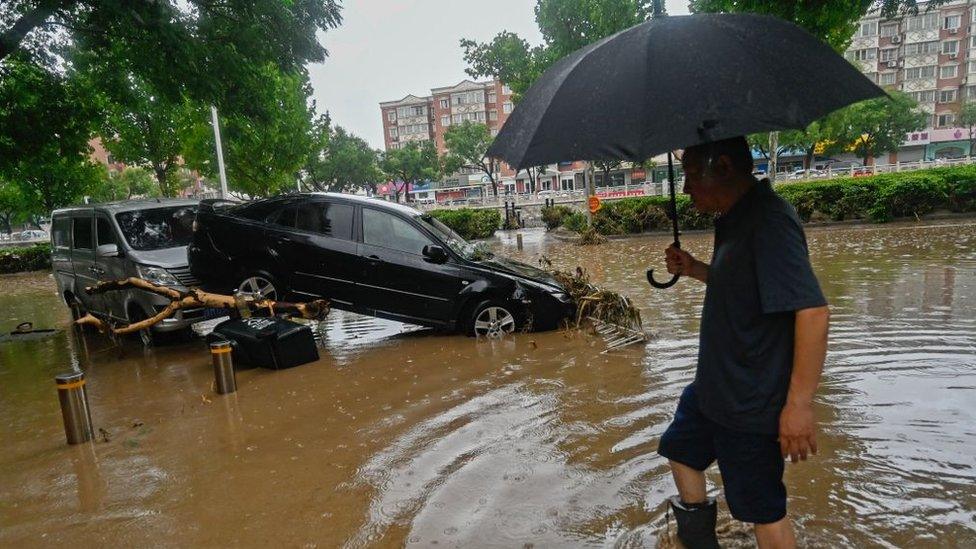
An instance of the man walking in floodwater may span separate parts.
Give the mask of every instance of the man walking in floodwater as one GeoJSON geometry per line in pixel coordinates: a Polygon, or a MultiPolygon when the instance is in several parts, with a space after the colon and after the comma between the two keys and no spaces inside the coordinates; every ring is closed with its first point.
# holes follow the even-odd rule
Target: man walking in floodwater
{"type": "Polygon", "coordinates": [[[718,547],[715,531],[716,507],[714,498],[707,498],[704,471],[717,459],[730,512],[739,521],[754,523],[758,547],[788,548],[795,546],[794,533],[786,512],[786,491],[782,479],[785,457],[802,461],[817,451],[812,403],[826,355],[829,314],[826,302],[810,264],[803,229],[794,208],[773,191],[768,180],[757,181],[752,175],[753,161],[746,139],[738,137],[686,149],[682,158],[686,191],[698,211],[716,214],[714,250],[710,265],[673,246],[666,250],[667,271],[700,280],[707,285],[701,322],[699,355],[695,379],[681,394],[673,421],[660,440],[659,453],[668,459],[679,494],[670,503],[677,519],[679,540],[690,549],[718,547]]]}

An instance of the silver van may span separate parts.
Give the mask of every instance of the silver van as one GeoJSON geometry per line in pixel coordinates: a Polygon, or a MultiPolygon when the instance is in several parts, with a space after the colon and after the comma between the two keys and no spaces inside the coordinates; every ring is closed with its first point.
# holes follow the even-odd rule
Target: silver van
{"type": "MultiPolygon", "coordinates": [[[[200,285],[189,272],[186,247],[192,238],[192,226],[198,201],[185,199],[152,199],[70,207],[53,211],[51,224],[52,266],[59,293],[76,319],[88,312],[107,321],[130,323],[152,317],[170,303],[166,298],[141,290],[124,290],[95,295],[85,294],[84,288],[105,281],[137,277],[159,284],[182,289],[200,285]]],[[[204,318],[202,309],[178,310],[173,316],[158,323],[150,330],[140,331],[139,336],[144,345],[151,346],[162,334],[177,332],[204,318]]]]}

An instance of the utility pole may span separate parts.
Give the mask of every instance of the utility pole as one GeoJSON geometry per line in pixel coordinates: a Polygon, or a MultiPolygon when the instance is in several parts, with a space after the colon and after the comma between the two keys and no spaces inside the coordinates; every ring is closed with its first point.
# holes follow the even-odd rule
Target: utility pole
{"type": "Polygon", "coordinates": [[[593,167],[592,162],[587,162],[584,174],[584,178],[586,193],[586,198],[584,201],[584,208],[586,215],[588,228],[592,226],[592,219],[593,215],[589,206],[589,198],[595,195],[593,184],[593,167]]]}
{"type": "Polygon", "coordinates": [[[769,163],[767,175],[770,183],[775,183],[777,170],[778,143],[779,131],[774,131],[769,133],[769,163]]]}
{"type": "Polygon", "coordinates": [[[225,200],[228,195],[227,183],[223,156],[221,136],[219,126],[218,113],[215,106],[211,104],[212,126],[213,124],[218,164],[221,192],[220,197],[225,200]]]}

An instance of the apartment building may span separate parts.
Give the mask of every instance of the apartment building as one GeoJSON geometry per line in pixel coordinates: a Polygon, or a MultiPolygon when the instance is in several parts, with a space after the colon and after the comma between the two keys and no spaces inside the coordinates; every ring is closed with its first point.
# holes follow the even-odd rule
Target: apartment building
{"type": "Polygon", "coordinates": [[[956,121],[961,105],[967,101],[976,101],[976,0],[958,0],[928,9],[925,3],[919,5],[919,14],[888,19],[881,18],[877,13],[870,13],[860,20],[858,28],[845,56],[871,79],[883,88],[900,90],[910,95],[929,116],[928,129],[907,136],[905,146],[898,154],[882,160],[892,162],[969,155],[968,130],[959,129],[956,121]]]}

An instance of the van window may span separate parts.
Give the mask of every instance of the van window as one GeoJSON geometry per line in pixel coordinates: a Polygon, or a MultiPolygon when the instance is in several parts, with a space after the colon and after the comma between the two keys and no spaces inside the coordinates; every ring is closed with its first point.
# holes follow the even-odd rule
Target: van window
{"type": "Polygon", "coordinates": [[[363,237],[364,243],[402,251],[418,255],[422,253],[423,248],[432,242],[422,233],[407,222],[393,215],[373,209],[363,208],[363,237]]]}
{"type": "Polygon", "coordinates": [[[52,243],[55,248],[69,248],[71,240],[71,217],[60,217],[53,220],[52,227],[52,243]]]}
{"type": "Polygon", "coordinates": [[[118,213],[115,217],[123,235],[131,248],[141,251],[152,250],[186,246],[192,239],[192,224],[196,211],[196,206],[173,206],[143,210],[137,210],[118,213]]]}
{"type": "Polygon", "coordinates": [[[84,249],[89,250],[93,249],[92,221],[90,217],[75,217],[73,220],[73,239],[74,249],[84,249]]]}
{"type": "Polygon", "coordinates": [[[114,231],[108,219],[103,217],[96,217],[96,228],[97,242],[98,246],[109,244],[117,244],[114,231]]]}

